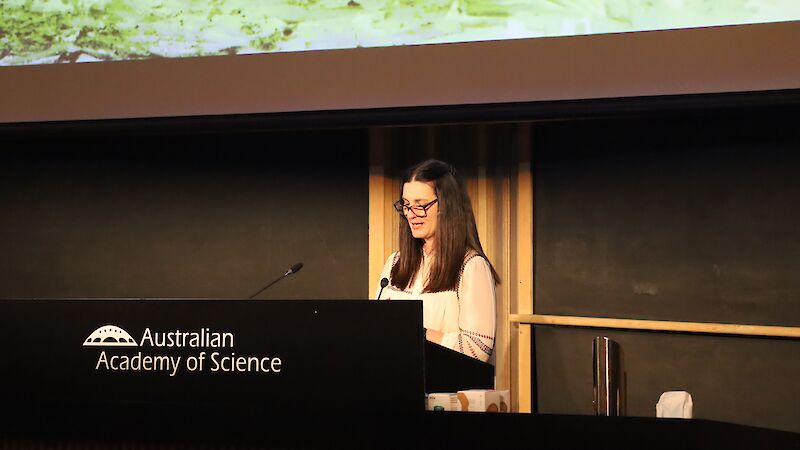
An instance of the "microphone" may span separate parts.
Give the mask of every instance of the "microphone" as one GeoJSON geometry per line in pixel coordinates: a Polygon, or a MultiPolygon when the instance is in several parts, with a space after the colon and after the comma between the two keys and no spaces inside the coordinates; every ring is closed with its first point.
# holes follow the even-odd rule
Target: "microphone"
{"type": "Polygon", "coordinates": [[[382,293],[382,290],[389,284],[389,280],[385,277],[381,279],[380,284],[381,289],[380,290],[377,298],[379,301],[382,293]]]}
{"type": "Polygon", "coordinates": [[[253,298],[262,292],[282,279],[290,275],[299,271],[303,266],[303,262],[298,262],[289,268],[286,273],[279,277],[257,292],[249,297],[247,298],[251,299],[253,298]]]}

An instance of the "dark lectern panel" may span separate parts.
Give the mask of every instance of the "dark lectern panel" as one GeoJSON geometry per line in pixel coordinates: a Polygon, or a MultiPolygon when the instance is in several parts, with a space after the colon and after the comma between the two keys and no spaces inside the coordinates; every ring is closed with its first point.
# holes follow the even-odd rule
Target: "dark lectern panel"
{"type": "Polygon", "coordinates": [[[460,390],[475,389],[495,389],[495,373],[494,366],[470,357],[458,352],[426,340],[425,345],[425,393],[450,392],[456,392],[460,390]]]}
{"type": "Polygon", "coordinates": [[[800,446],[800,434],[705,420],[659,419],[631,417],[596,417],[571,415],[431,412],[395,421],[377,421],[368,413],[352,421],[330,415],[323,421],[298,420],[284,428],[277,429],[259,417],[249,417],[236,423],[207,421],[177,430],[170,425],[183,422],[156,412],[156,416],[168,425],[158,429],[142,426],[141,422],[131,425],[102,426],[85,433],[66,433],[39,426],[37,432],[9,428],[8,422],[0,422],[0,450],[51,450],[90,448],[94,450],[132,449],[149,450],[180,450],[326,449],[413,450],[472,449],[480,450],[511,449],[552,449],[673,450],[744,449],[797,450],[800,446]],[[132,437],[130,432],[120,434],[109,432],[109,428],[119,431],[138,430],[132,437]]]}
{"type": "Polygon", "coordinates": [[[744,337],[696,335],[536,326],[534,335],[537,379],[537,390],[534,402],[539,412],[561,414],[593,414],[592,399],[592,341],[595,336],[607,336],[620,344],[626,373],[627,413],[632,416],[655,417],[655,405],[664,391],[687,390],[693,397],[694,417],[795,432],[800,431],[800,340],[758,339],[744,337]]]}
{"type": "Polygon", "coordinates": [[[84,426],[135,417],[131,410],[177,417],[176,427],[186,421],[186,414],[220,418],[252,416],[276,422],[285,417],[316,417],[323,413],[349,416],[372,409],[396,413],[420,413],[424,408],[422,310],[418,302],[189,300],[0,300],[0,340],[4,349],[0,364],[4,389],[0,389],[0,404],[6,411],[30,409],[41,420],[77,420],[84,426]]]}

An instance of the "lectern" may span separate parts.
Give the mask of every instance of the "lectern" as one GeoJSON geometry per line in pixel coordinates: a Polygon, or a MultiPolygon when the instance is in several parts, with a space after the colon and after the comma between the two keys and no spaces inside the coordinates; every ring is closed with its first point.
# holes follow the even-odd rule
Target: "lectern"
{"type": "Polygon", "coordinates": [[[424,412],[424,390],[451,390],[488,386],[492,367],[424,341],[421,304],[417,301],[368,302],[359,300],[291,301],[137,299],[75,300],[25,300],[0,300],[0,406],[5,420],[0,421],[0,448],[140,448],[150,450],[228,448],[232,449],[273,448],[356,448],[387,449],[496,448],[499,442],[507,448],[596,447],[598,443],[614,443],[613,448],[756,448],[796,448],[797,435],[714,423],[643,418],[424,412]]]}
{"type": "Polygon", "coordinates": [[[21,299],[0,301],[0,340],[4,349],[0,364],[4,388],[0,389],[0,404],[7,410],[27,410],[34,414],[97,423],[110,423],[118,418],[135,416],[137,420],[166,412],[172,416],[212,417],[257,416],[266,421],[327,415],[352,416],[370,413],[414,414],[424,411],[424,344],[421,303],[414,301],[375,302],[351,300],[297,300],[285,301],[166,299],[21,299]]]}
{"type": "Polygon", "coordinates": [[[4,384],[14,389],[0,389],[0,404],[51,411],[69,409],[65,414],[109,408],[121,413],[126,408],[184,408],[190,411],[249,410],[269,416],[320,414],[413,413],[424,411],[424,393],[493,387],[493,366],[424,340],[421,303],[417,301],[310,300],[162,299],[0,299],[0,339],[6,349],[0,363],[4,384]]]}

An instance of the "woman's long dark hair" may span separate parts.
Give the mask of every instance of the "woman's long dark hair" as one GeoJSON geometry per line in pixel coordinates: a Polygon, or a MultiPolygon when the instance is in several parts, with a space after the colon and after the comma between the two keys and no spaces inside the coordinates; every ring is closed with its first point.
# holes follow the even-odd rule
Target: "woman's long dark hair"
{"type": "MultiPolygon", "coordinates": [[[[427,160],[416,165],[407,170],[401,181],[401,188],[410,181],[431,182],[438,200],[438,223],[434,250],[435,258],[432,265],[429,278],[423,292],[427,293],[456,290],[464,261],[468,252],[473,252],[486,260],[490,267],[495,283],[499,284],[500,278],[486,256],[480,243],[471,203],[464,183],[450,164],[437,160],[427,160]]],[[[406,220],[401,220],[399,228],[399,258],[392,268],[391,273],[392,282],[396,287],[406,290],[413,284],[417,272],[421,265],[424,240],[414,238],[406,220]]]]}

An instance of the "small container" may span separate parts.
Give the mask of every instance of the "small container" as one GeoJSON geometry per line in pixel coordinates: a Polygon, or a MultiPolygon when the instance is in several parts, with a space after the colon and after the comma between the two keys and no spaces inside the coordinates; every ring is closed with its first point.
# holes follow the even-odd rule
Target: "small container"
{"type": "Polygon", "coordinates": [[[597,336],[593,342],[593,404],[596,415],[605,416],[621,416],[625,415],[624,374],[622,363],[621,349],[618,343],[606,337],[597,336]]]}

